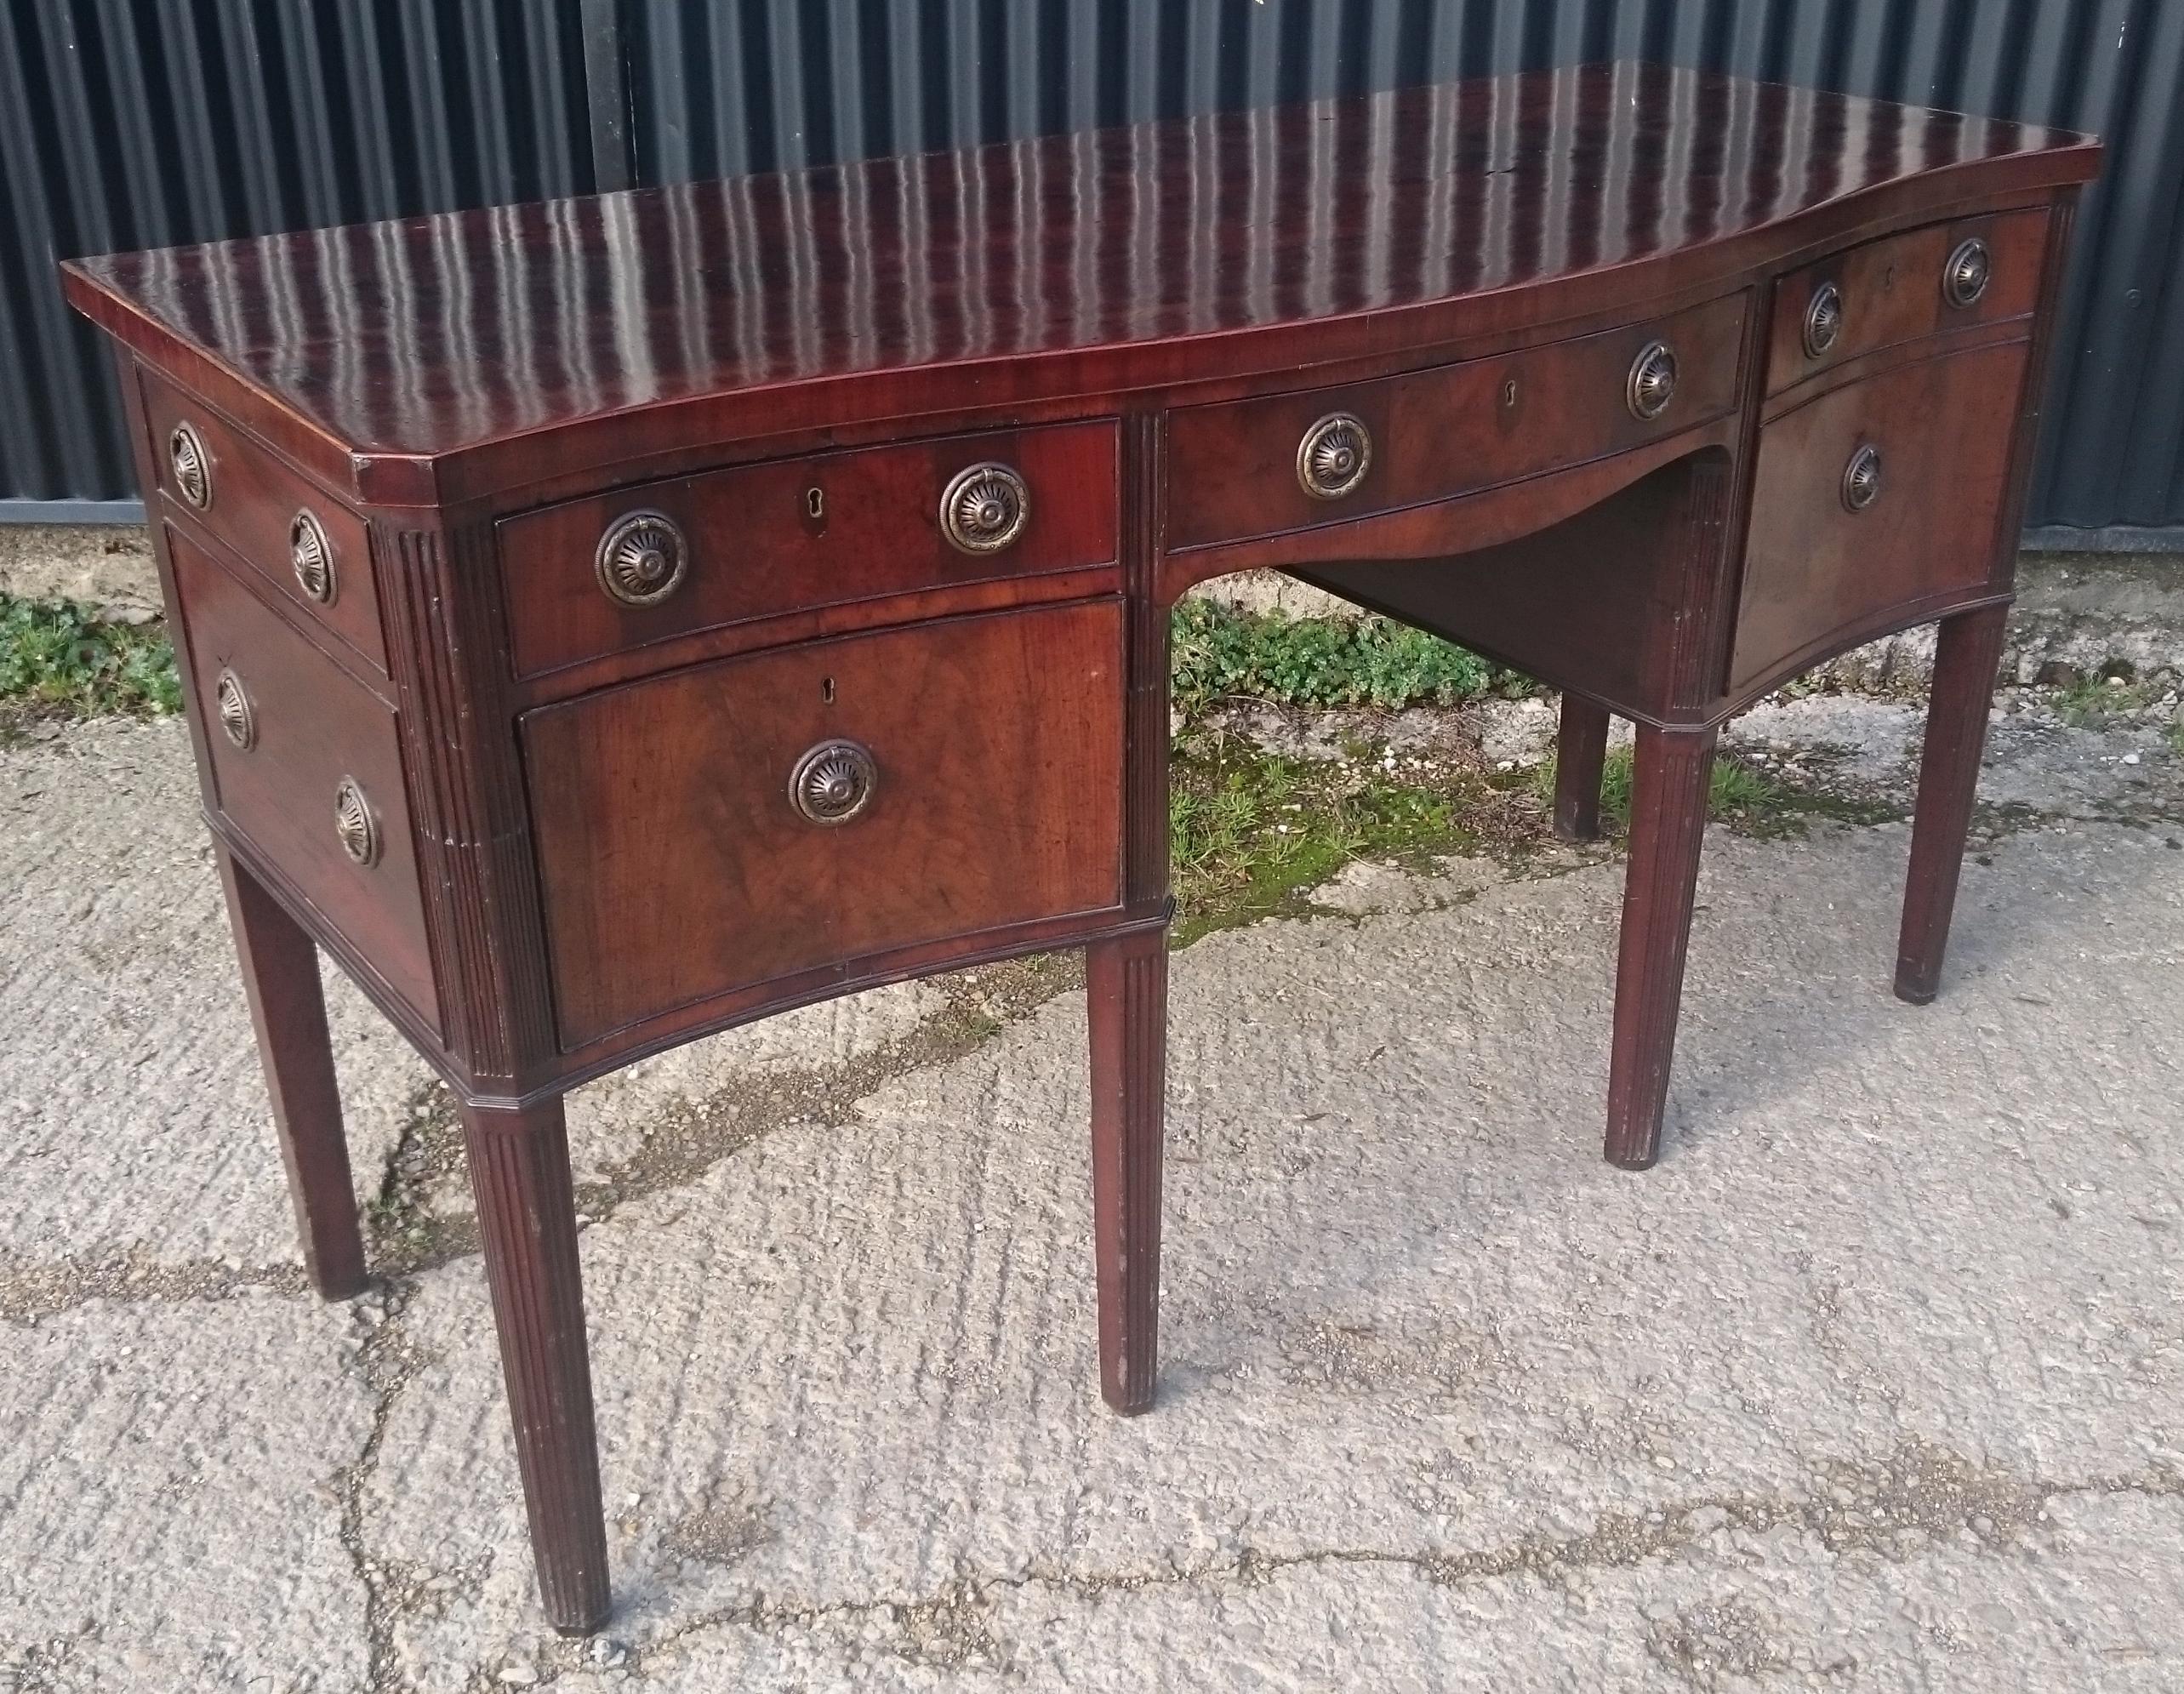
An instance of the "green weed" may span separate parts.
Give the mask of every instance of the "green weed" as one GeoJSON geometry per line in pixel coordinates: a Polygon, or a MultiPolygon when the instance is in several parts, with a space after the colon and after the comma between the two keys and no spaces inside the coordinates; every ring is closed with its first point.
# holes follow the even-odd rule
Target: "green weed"
{"type": "Polygon", "coordinates": [[[1451,704],[1493,693],[1519,695],[1530,692],[1530,682],[1433,635],[1375,616],[1337,619],[1292,618],[1280,612],[1246,613],[1205,600],[1186,600],[1177,607],[1171,625],[1174,700],[1188,713],[1195,714],[1223,699],[1246,698],[1296,706],[1371,706],[1389,710],[1421,703],[1451,704]]]}
{"type": "Polygon", "coordinates": [[[23,715],[167,714],[180,710],[181,693],[171,645],[159,625],[130,625],[101,620],[94,609],[71,602],[38,602],[0,595],[0,710],[23,715]]]}

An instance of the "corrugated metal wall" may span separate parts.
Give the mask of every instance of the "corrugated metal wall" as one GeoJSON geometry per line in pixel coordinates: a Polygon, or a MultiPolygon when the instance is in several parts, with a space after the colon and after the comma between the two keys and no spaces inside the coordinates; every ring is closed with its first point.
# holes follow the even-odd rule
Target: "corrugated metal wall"
{"type": "Polygon", "coordinates": [[[2184,545],[2184,3],[2170,0],[512,0],[305,6],[274,0],[22,0],[0,43],[0,496],[111,499],[126,490],[103,378],[90,374],[88,338],[66,328],[50,278],[50,259],[66,253],[618,185],[682,180],[1622,54],[1651,57],[2101,131],[2111,141],[2110,168],[2088,203],[2033,509],[2033,522],[2184,545]]]}

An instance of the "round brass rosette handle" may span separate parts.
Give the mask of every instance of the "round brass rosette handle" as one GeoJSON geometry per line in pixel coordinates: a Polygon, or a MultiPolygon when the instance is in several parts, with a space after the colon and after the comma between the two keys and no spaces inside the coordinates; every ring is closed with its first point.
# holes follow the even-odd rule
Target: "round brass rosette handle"
{"type": "Polygon", "coordinates": [[[1812,294],[1804,317],[1803,345],[1808,358],[1818,358],[1830,350],[1839,338],[1844,321],[1844,309],[1841,294],[1835,282],[1823,282],[1812,294]]]}
{"type": "Polygon", "coordinates": [[[817,744],[799,758],[791,773],[788,788],[791,802],[807,820],[822,826],[836,826],[851,821],[868,808],[878,780],[876,762],[869,750],[853,739],[836,739],[817,744]]]}
{"type": "Polygon", "coordinates": [[[254,708],[237,675],[231,669],[223,669],[217,676],[214,693],[216,716],[225,736],[237,749],[248,751],[255,744],[257,731],[254,708]]]}
{"type": "Polygon", "coordinates": [[[966,466],[948,482],[940,501],[940,524],[948,540],[958,550],[972,555],[988,555],[1007,549],[1022,536],[1029,519],[1029,488],[1021,476],[1011,467],[993,461],[966,466]]]}
{"type": "Polygon", "coordinates": [[[1333,413],[1317,419],[1302,436],[1297,454],[1297,474],[1301,487],[1312,497],[1329,500],[1341,499],[1354,492],[1363,483],[1372,461],[1372,443],[1365,422],[1349,413],[1333,413]]]}
{"type": "Polygon", "coordinates": [[[1960,309],[1972,306],[1984,293],[1991,277],[1991,256],[1987,243],[1980,237],[1970,237],[1959,243],[1950,254],[1943,270],[1943,293],[1949,305],[1960,309]]]}
{"type": "Polygon", "coordinates": [[[628,607],[647,607],[664,602],[679,588],[687,573],[688,551],[683,534],[672,520],[659,511],[642,510],[626,513],[607,528],[596,553],[596,572],[601,588],[611,598],[628,607]]]}
{"type": "Polygon", "coordinates": [[[323,528],[314,514],[307,509],[299,509],[291,522],[290,534],[292,566],[298,582],[308,597],[322,605],[332,602],[337,586],[333,549],[323,528]]]}
{"type": "Polygon", "coordinates": [[[348,857],[360,867],[369,868],[377,864],[382,849],[378,818],[355,778],[345,776],[340,781],[336,792],[334,824],[338,839],[348,857]]]}
{"type": "Polygon", "coordinates": [[[1841,498],[1845,507],[1853,512],[1862,511],[1873,505],[1882,491],[1882,459],[1878,448],[1868,443],[1856,449],[1847,464],[1841,482],[1841,498]]]}
{"type": "Polygon", "coordinates": [[[1627,380],[1626,398],[1629,412],[1641,421],[1652,421],[1666,410],[1673,396],[1678,378],[1678,362],[1674,352],[1666,343],[1656,340],[1645,346],[1633,361],[1627,380]]]}
{"type": "Polygon", "coordinates": [[[168,437],[170,465],[176,489],[191,506],[202,510],[210,506],[213,495],[210,457],[197,430],[185,420],[175,425],[168,437]]]}

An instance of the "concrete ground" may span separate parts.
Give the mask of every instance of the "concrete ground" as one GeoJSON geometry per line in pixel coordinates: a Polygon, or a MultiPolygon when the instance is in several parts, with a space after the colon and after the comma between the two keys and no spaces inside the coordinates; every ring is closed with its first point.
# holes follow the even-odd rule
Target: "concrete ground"
{"type": "MultiPolygon", "coordinates": [[[[964,978],[865,996],[699,1045],[580,1093],[572,1105],[618,1609],[597,1642],[559,1641],[537,1611],[485,1293],[436,1088],[345,985],[333,998],[356,1167],[387,1280],[363,1301],[328,1307],[305,1292],[179,722],[47,728],[0,753],[0,1690],[2172,1690],[2184,1685],[2184,761],[2144,725],[2082,731],[2031,709],[1997,729],[1990,836],[1968,868],[1943,997],[1914,1010],[1887,993],[1906,828],[1816,823],[1804,839],[1709,838],[1663,1163],[1634,1176],[1598,1159],[1619,866],[1599,854],[1347,870],[1310,915],[1212,934],[1174,960],[1160,1405],[1129,1423],[1103,1412],[1093,1372],[1081,1002],[964,978]]],[[[1773,706],[1743,727],[1745,749],[1901,800],[1916,712],[1885,700],[1773,706]]],[[[1492,732],[1532,757],[1542,714],[1509,707],[1492,732]]]]}

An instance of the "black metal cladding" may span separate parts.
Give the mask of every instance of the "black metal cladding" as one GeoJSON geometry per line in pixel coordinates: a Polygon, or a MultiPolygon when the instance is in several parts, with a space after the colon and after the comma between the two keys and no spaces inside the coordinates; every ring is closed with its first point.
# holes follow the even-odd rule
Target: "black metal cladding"
{"type": "Polygon", "coordinates": [[[51,265],[70,254],[824,162],[1590,59],[1638,55],[2099,131],[2111,145],[2105,174],[2085,202],[2031,511],[2050,544],[2063,525],[2184,536],[2184,5],[2171,0],[16,0],[0,38],[0,496],[32,501],[122,499],[128,490],[111,392],[92,336],[61,309],[51,265]]]}

